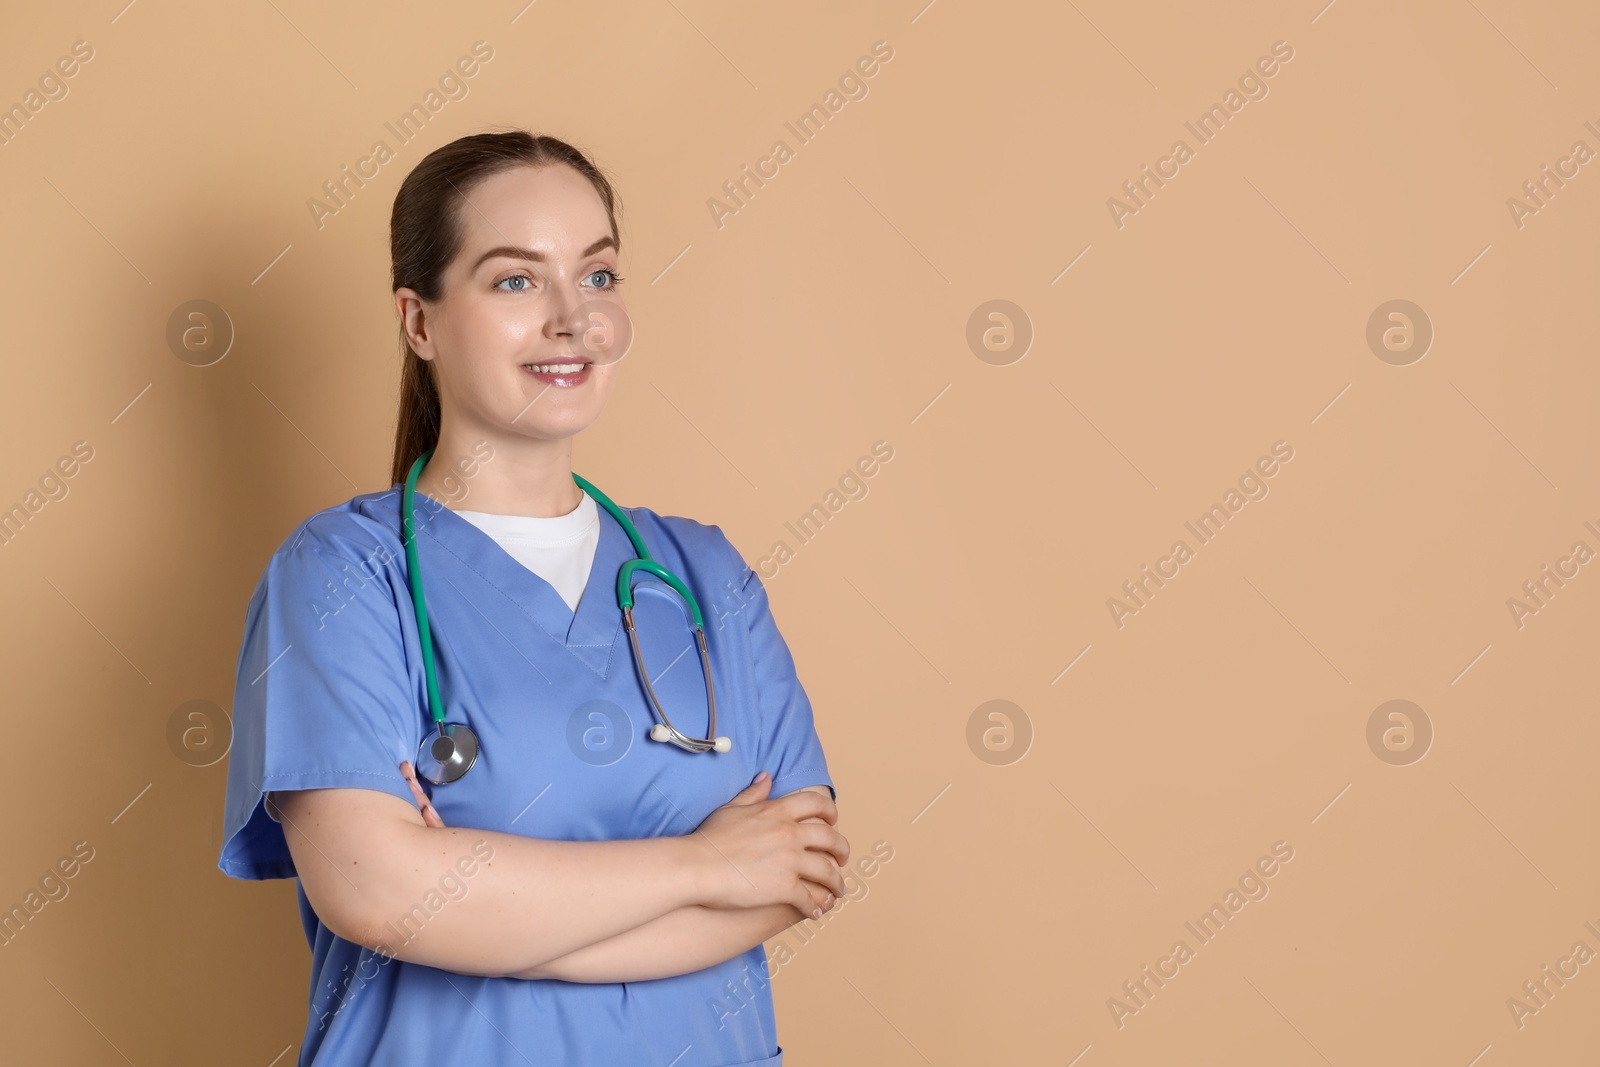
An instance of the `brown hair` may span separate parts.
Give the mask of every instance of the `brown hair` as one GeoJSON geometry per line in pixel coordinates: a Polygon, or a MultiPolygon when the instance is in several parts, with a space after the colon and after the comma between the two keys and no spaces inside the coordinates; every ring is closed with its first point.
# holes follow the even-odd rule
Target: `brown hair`
{"type": "MultiPolygon", "coordinates": [[[[485,178],[515,166],[569,165],[591,181],[607,209],[613,237],[620,251],[619,205],[611,182],[582,151],[559,139],[516,129],[465,136],[433,150],[405,177],[397,193],[391,213],[390,234],[393,291],[409,286],[425,300],[436,301],[442,294],[442,275],[459,252],[462,237],[461,208],[469,192],[485,178]]],[[[402,320],[399,330],[402,366],[391,483],[404,483],[414,460],[438,443],[441,418],[440,398],[433,367],[411,349],[402,320]]]]}

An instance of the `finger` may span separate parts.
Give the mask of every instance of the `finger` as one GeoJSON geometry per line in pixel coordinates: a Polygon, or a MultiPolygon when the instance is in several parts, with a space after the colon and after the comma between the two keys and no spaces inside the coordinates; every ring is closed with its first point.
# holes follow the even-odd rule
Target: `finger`
{"type": "Polygon", "coordinates": [[[741,805],[754,803],[765,799],[770,791],[771,777],[767,772],[761,772],[759,776],[749,785],[736,794],[728,803],[741,805]]]}
{"type": "Polygon", "coordinates": [[[803,879],[813,882],[827,889],[837,897],[842,897],[847,890],[842,872],[827,854],[808,850],[798,872],[803,879]]]}
{"type": "Polygon", "coordinates": [[[810,893],[803,882],[796,887],[795,894],[789,902],[795,907],[806,917],[816,919],[822,919],[823,909],[820,904],[813,901],[810,893]]]}
{"type": "Polygon", "coordinates": [[[831,910],[834,905],[839,898],[827,887],[819,885],[808,880],[802,880],[815,906],[822,908],[825,912],[831,910]]]}
{"type": "Polygon", "coordinates": [[[848,838],[825,824],[815,823],[802,824],[801,839],[807,849],[825,853],[830,856],[835,864],[842,867],[847,864],[850,852],[848,838]]]}
{"type": "MultiPolygon", "coordinates": [[[[841,866],[845,866],[848,862],[849,854],[849,841],[841,834],[837,838],[838,848],[830,852],[841,866]]],[[[828,826],[825,820],[814,816],[799,820],[800,823],[828,826]]]]}
{"type": "Polygon", "coordinates": [[[400,771],[408,784],[419,808],[426,806],[428,802],[428,798],[421,788],[412,763],[408,760],[403,760],[399,765],[400,771]]]}
{"type": "Polygon", "coordinates": [[[422,814],[426,825],[432,828],[445,828],[446,825],[435,807],[429,803],[426,807],[422,809],[422,814]]]}
{"type": "Polygon", "coordinates": [[[831,825],[837,822],[838,812],[836,804],[828,795],[807,789],[801,789],[786,794],[778,799],[777,803],[785,805],[785,814],[797,821],[809,817],[819,817],[831,825]]]}
{"type": "Polygon", "coordinates": [[[410,761],[401,761],[400,769],[410,788],[427,826],[435,828],[445,828],[444,822],[423,791],[416,776],[414,768],[410,761]]]}

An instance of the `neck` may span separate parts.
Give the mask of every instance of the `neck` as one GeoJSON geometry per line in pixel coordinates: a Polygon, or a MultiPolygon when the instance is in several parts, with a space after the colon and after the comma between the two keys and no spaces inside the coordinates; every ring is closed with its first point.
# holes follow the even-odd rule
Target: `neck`
{"type": "Polygon", "coordinates": [[[451,426],[444,426],[434,453],[417,479],[416,489],[454,509],[534,517],[554,517],[570,514],[581,502],[584,493],[572,479],[571,438],[543,440],[514,436],[471,435],[452,432],[451,426]]]}

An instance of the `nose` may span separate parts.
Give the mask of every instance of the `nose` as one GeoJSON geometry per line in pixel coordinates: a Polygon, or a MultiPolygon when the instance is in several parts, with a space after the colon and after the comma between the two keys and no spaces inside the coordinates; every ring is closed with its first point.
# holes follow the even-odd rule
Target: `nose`
{"type": "Polygon", "coordinates": [[[561,286],[553,286],[551,292],[551,303],[549,307],[549,319],[546,325],[546,332],[552,336],[569,338],[583,330],[583,324],[577,320],[577,310],[582,301],[581,294],[561,286]]]}

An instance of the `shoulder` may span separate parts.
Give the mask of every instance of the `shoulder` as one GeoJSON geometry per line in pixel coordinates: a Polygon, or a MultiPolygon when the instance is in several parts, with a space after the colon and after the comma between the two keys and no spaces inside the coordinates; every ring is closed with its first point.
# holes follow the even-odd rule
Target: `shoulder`
{"type": "MultiPolygon", "coordinates": [[[[326,567],[338,568],[341,563],[362,566],[368,577],[376,577],[380,570],[394,566],[404,555],[399,504],[399,488],[362,494],[311,514],[296,525],[279,544],[268,561],[266,573],[309,563],[320,563],[326,567]]],[[[419,524],[428,521],[430,500],[418,495],[417,520],[419,524]]]]}
{"type": "MultiPolygon", "coordinates": [[[[295,525],[267,558],[244,609],[246,653],[253,643],[260,643],[260,654],[264,656],[266,641],[276,649],[300,628],[324,629],[332,616],[362,616],[373,628],[369,634],[397,635],[401,629],[395,609],[408,594],[403,542],[401,537],[397,490],[363,494],[311,514],[295,525]]],[[[347,621],[339,624],[349,633],[356,624],[347,621]]],[[[419,522],[428,514],[419,505],[419,522]]]]}
{"type": "Polygon", "coordinates": [[[686,567],[699,570],[714,578],[742,581],[751,570],[744,558],[719,525],[704,522],[684,516],[662,514],[646,507],[622,507],[623,511],[629,516],[653,553],[658,556],[670,551],[686,567]]]}
{"type": "MultiPolygon", "coordinates": [[[[693,588],[709,633],[738,635],[735,640],[743,642],[751,628],[759,626],[759,620],[769,618],[765,589],[758,575],[718,525],[676,515],[663,515],[645,507],[621,509],[632,519],[655,559],[676,573],[693,588]],[[743,625],[726,629],[729,619],[742,619],[743,625]]],[[[713,637],[719,644],[726,638],[713,637]]]]}

